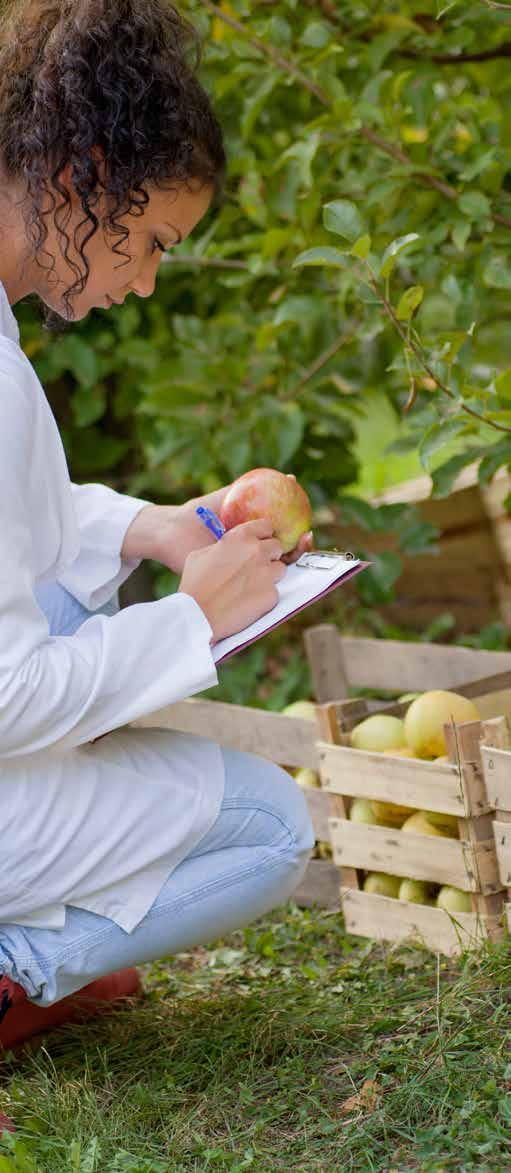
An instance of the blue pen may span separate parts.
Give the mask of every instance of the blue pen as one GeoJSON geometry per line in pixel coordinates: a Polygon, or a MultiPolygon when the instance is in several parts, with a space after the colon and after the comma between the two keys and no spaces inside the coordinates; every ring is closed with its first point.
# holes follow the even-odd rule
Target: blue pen
{"type": "Polygon", "coordinates": [[[212,533],[216,540],[220,540],[225,533],[225,528],[219,517],[211,510],[201,506],[195,509],[195,511],[200,520],[208,530],[212,533]]]}

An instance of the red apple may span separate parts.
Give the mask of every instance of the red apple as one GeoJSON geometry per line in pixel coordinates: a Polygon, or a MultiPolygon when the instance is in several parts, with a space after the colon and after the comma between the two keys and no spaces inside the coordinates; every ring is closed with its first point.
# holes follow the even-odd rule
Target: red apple
{"type": "Polygon", "coordinates": [[[256,468],[244,474],[234,482],[225,496],[219,515],[227,531],[239,524],[265,517],[272,522],[275,537],[281,542],[284,554],[294,549],[301,535],[310,530],[312,514],[311,504],[307,495],[294,478],[270,468],[256,468]]]}

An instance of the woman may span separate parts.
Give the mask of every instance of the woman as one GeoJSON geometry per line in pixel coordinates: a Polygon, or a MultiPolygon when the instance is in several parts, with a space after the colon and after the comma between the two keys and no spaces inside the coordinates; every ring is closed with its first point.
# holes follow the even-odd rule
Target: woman
{"type": "MultiPolygon", "coordinates": [[[[127,727],[127,722],[218,683],[210,644],[242,627],[272,607],[283,570],[282,551],[266,520],[237,527],[217,544],[195,518],[196,501],[171,509],[121,495],[102,485],[72,485],[54,417],[33,369],[21,350],[12,305],[35,292],[51,315],[76,322],[92,308],[152,294],[162,251],[189,236],[219,190],[226,163],[221,133],[208,98],[196,78],[196,36],[167,0],[24,0],[11,6],[0,33],[0,508],[3,555],[0,578],[0,772],[2,824],[0,855],[0,974],[22,986],[31,1002],[45,1007],[120,967],[168,955],[225,934],[285,901],[302,878],[314,839],[303,795],[285,771],[250,755],[224,750],[210,740],[165,730],[127,727]],[[179,592],[163,599],[118,610],[115,592],[144,557],[158,559],[181,575],[179,592]]],[[[200,499],[218,510],[225,490],[200,499]]]]}

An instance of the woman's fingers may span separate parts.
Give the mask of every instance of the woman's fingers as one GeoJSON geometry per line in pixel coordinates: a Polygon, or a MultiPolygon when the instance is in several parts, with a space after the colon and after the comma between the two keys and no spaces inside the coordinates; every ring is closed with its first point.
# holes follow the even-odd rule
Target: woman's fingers
{"type": "Polygon", "coordinates": [[[312,531],[309,531],[301,536],[294,550],[284,556],[284,561],[289,564],[295,562],[302,554],[311,550],[313,546],[313,535],[312,531]]]}

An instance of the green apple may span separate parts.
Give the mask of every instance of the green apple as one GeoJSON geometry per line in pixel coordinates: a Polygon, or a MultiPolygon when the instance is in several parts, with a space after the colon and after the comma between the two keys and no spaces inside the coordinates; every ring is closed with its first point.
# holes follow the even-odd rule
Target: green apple
{"type": "Polygon", "coordinates": [[[379,872],[372,872],[367,875],[363,886],[363,890],[368,893],[380,895],[388,897],[397,898],[401,881],[399,877],[379,872]]]}

